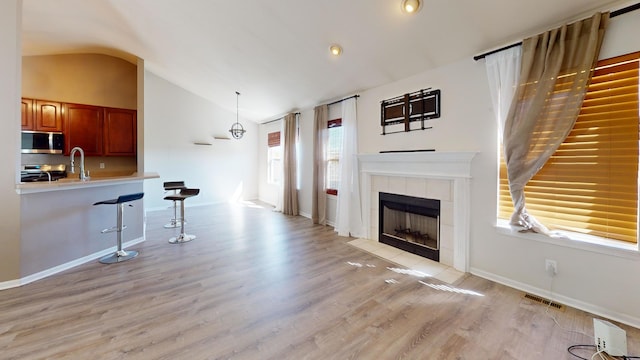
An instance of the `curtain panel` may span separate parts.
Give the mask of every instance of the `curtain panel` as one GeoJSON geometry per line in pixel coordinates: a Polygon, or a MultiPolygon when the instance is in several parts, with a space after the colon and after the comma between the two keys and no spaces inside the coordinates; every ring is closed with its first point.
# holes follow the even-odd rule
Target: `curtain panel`
{"type": "Polygon", "coordinates": [[[328,137],[328,106],[325,104],[314,108],[313,152],[314,160],[313,168],[312,199],[312,223],[317,224],[326,225],[327,220],[326,215],[326,149],[328,137]]]}
{"type": "Polygon", "coordinates": [[[579,113],[600,49],[609,17],[609,13],[597,13],[593,17],[554,29],[527,39],[523,40],[521,68],[518,86],[512,103],[505,121],[502,135],[504,156],[507,168],[510,191],[514,205],[514,212],[511,217],[510,223],[532,231],[548,234],[548,230],[526,211],[524,191],[525,185],[543,166],[564,140],[572,128],[579,113]],[[555,84],[562,81],[562,86],[559,90],[555,84]]]}
{"type": "Polygon", "coordinates": [[[299,215],[297,188],[297,158],[296,149],[297,121],[295,114],[289,113],[284,118],[284,129],[283,136],[284,140],[283,149],[283,187],[282,210],[283,214],[288,215],[299,215]]]}
{"type": "Polygon", "coordinates": [[[356,101],[355,97],[342,101],[342,126],[343,130],[342,151],[340,158],[340,185],[338,190],[338,194],[335,229],[339,236],[350,236],[359,237],[363,235],[362,211],[360,197],[359,167],[357,156],[358,146],[357,135],[357,122],[356,101]]]}
{"type": "Polygon", "coordinates": [[[510,109],[519,82],[521,59],[522,55],[521,46],[517,46],[492,54],[486,56],[485,61],[490,93],[499,131],[500,141],[501,145],[503,141],[502,137],[504,130],[504,125],[510,109]]]}

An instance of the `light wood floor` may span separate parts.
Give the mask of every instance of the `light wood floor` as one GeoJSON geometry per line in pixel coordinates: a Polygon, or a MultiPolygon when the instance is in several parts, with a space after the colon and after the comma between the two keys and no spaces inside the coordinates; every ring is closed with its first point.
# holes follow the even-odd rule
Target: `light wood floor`
{"type": "MultiPolygon", "coordinates": [[[[575,359],[565,350],[572,344],[592,344],[592,316],[570,308],[563,312],[552,310],[546,315],[544,306],[523,298],[520,292],[474,276],[469,276],[452,286],[433,279],[422,279],[388,270],[396,265],[346,244],[350,239],[337,237],[331,228],[313,225],[304,217],[289,217],[260,208],[225,205],[187,208],[187,232],[198,236],[188,244],[170,245],[166,241],[175,231],[161,228],[170,216],[170,210],[148,214],[147,241],[134,247],[142,253],[138,258],[121,264],[103,265],[95,261],[25,286],[0,292],[0,359],[564,359],[575,359]],[[554,315],[563,328],[556,325],[549,314],[554,315]]],[[[630,355],[640,355],[640,330],[622,326],[626,330],[630,355]]],[[[589,359],[592,353],[584,350],[581,355],[589,359]]]]}

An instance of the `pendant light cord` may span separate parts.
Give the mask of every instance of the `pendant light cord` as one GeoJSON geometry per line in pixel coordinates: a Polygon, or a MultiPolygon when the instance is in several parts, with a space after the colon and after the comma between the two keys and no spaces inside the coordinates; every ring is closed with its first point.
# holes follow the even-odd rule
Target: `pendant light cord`
{"type": "Polygon", "coordinates": [[[235,92],[237,96],[236,97],[236,115],[237,119],[236,120],[236,124],[240,123],[239,122],[239,99],[240,93],[237,91],[235,92]]]}

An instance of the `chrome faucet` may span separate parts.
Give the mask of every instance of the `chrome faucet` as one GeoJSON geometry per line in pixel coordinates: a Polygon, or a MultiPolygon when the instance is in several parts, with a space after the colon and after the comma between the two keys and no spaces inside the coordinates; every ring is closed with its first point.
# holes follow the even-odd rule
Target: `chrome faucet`
{"type": "Polygon", "coordinates": [[[79,177],[81,181],[84,181],[89,180],[89,176],[85,175],[84,164],[85,166],[84,157],[84,152],[82,148],[78,147],[74,147],[71,151],[70,156],[70,164],[71,168],[70,172],[75,174],[74,159],[75,153],[79,151],[81,159],[80,168],[80,175],[79,177]]]}

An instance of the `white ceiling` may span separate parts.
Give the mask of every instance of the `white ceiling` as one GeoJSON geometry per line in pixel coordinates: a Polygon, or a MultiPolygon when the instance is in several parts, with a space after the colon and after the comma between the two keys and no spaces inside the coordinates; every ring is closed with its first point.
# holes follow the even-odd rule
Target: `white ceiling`
{"type": "Polygon", "coordinates": [[[23,55],[32,55],[93,52],[119,56],[134,61],[136,57],[142,58],[150,71],[233,112],[236,108],[236,91],[240,92],[240,117],[259,122],[268,121],[290,111],[299,110],[410,76],[514,42],[562,23],[588,16],[595,10],[614,10],[630,4],[627,0],[425,0],[420,12],[411,16],[400,11],[400,0],[63,0],[23,0],[23,55]],[[343,55],[337,59],[329,55],[328,47],[335,42],[344,47],[343,55]]]}

